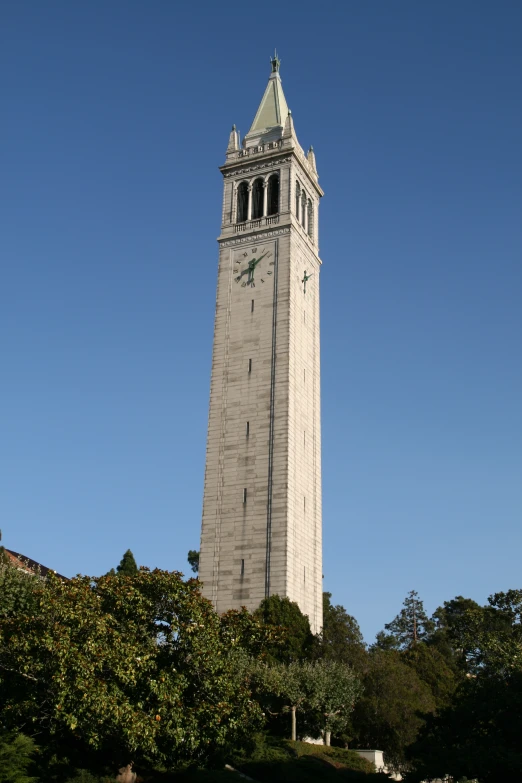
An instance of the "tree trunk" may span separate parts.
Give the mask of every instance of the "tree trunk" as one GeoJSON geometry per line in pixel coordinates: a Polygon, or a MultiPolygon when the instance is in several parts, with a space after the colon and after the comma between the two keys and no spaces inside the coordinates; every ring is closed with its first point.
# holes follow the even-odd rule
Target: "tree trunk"
{"type": "Polygon", "coordinates": [[[295,705],[291,707],[292,732],[292,741],[296,741],[296,707],[295,705]]]}
{"type": "Polygon", "coordinates": [[[324,739],[324,743],[326,746],[330,746],[331,738],[331,731],[325,730],[324,739]]]}

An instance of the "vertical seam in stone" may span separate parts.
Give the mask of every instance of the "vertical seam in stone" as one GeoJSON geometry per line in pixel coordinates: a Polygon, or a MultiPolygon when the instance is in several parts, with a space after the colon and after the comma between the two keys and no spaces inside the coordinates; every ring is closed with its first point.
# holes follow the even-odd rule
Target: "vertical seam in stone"
{"type": "MultiPolygon", "coordinates": [[[[314,628],[316,633],[319,633],[321,629],[318,625],[318,602],[317,589],[318,581],[317,566],[318,530],[317,507],[317,435],[316,431],[317,423],[317,395],[314,390],[312,395],[313,399],[313,472],[314,480],[313,484],[314,492],[314,521],[313,544],[314,570],[314,589],[315,595],[313,596],[314,616],[314,628]]],[[[319,326],[317,319],[317,306],[319,294],[319,266],[317,263],[316,268],[317,281],[316,279],[316,293],[313,300],[314,312],[314,317],[313,322],[318,330],[319,326]]],[[[313,335],[313,383],[316,384],[317,372],[317,346],[318,336],[317,333],[313,335]]]]}
{"type": "Polygon", "coordinates": [[[229,264],[227,286],[227,302],[225,326],[225,346],[222,377],[221,427],[219,449],[218,476],[217,475],[218,495],[216,509],[212,589],[212,603],[217,610],[219,579],[219,572],[222,516],[223,500],[225,445],[227,401],[228,383],[229,349],[232,283],[232,249],[229,249],[229,264]]]}
{"type": "Polygon", "coordinates": [[[271,548],[272,524],[272,505],[273,471],[274,431],[275,399],[276,350],[277,326],[277,304],[278,282],[278,250],[279,240],[276,239],[274,249],[274,285],[273,302],[272,325],[272,344],[271,367],[270,395],[269,439],[268,462],[267,512],[266,545],[265,593],[266,598],[270,597],[270,582],[271,548]]]}

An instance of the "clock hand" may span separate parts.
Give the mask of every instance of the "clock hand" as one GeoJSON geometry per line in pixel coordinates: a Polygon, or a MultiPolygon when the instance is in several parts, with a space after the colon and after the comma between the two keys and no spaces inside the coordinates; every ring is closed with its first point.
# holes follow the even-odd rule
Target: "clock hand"
{"type": "Polygon", "coordinates": [[[245,269],[235,278],[236,282],[239,282],[243,276],[244,275],[250,271],[249,267],[248,267],[245,269]]]}
{"type": "Polygon", "coordinates": [[[248,274],[249,278],[249,282],[253,279],[253,275],[255,268],[260,261],[268,254],[268,250],[257,259],[254,259],[248,262],[248,266],[237,276],[235,277],[235,281],[239,282],[243,276],[243,275],[248,274]]]}
{"type": "Polygon", "coordinates": [[[268,251],[267,251],[257,259],[254,259],[254,261],[250,263],[252,263],[252,268],[253,268],[259,263],[261,259],[267,255],[268,251]]]}

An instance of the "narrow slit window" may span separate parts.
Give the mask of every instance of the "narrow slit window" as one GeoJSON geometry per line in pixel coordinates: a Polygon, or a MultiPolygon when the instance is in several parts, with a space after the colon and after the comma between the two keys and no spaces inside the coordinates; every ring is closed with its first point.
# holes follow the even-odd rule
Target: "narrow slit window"
{"type": "Polygon", "coordinates": [[[241,570],[240,574],[242,578],[244,575],[245,568],[245,564],[244,559],[241,559],[241,570]]]}
{"type": "Polygon", "coordinates": [[[277,173],[270,176],[267,185],[268,189],[267,196],[267,212],[268,216],[277,214],[279,211],[279,177],[277,173]]]}
{"type": "Polygon", "coordinates": [[[308,224],[307,228],[309,237],[313,239],[313,206],[311,201],[309,198],[307,206],[307,216],[308,224]]]}
{"type": "Polygon", "coordinates": [[[246,424],[246,436],[248,439],[249,435],[249,421],[247,421],[246,424]]]}
{"type": "Polygon", "coordinates": [[[255,299],[251,300],[251,312],[254,312],[254,300],[255,299]]]}
{"type": "Polygon", "coordinates": [[[306,582],[306,567],[304,567],[304,572],[303,576],[304,578],[304,582],[306,582]]]}
{"type": "Polygon", "coordinates": [[[264,186],[263,180],[259,178],[253,183],[252,192],[252,219],[260,219],[263,215],[264,186]]]}
{"type": "Polygon", "coordinates": [[[252,359],[250,358],[248,362],[248,372],[251,373],[252,369],[252,359]]]}
{"type": "Polygon", "coordinates": [[[248,210],[248,182],[241,182],[238,188],[237,193],[237,223],[244,222],[247,220],[248,210]]]}
{"type": "Polygon", "coordinates": [[[247,488],[244,488],[243,491],[243,504],[246,504],[247,498],[247,488]]]}

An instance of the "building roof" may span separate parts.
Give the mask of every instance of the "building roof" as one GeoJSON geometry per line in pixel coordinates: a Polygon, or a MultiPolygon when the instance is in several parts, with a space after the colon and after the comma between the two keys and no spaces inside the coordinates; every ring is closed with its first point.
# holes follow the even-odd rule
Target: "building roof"
{"type": "Polygon", "coordinates": [[[13,565],[17,568],[24,571],[37,574],[45,578],[49,573],[53,573],[61,579],[68,580],[68,578],[58,573],[53,569],[51,569],[24,555],[5,548],[4,551],[13,565]]]}
{"type": "Polygon", "coordinates": [[[283,127],[289,112],[285,97],[283,92],[281,79],[279,73],[279,66],[280,62],[276,54],[272,60],[272,71],[264,94],[256,114],[252,125],[247,135],[258,134],[278,126],[283,127]]]}

